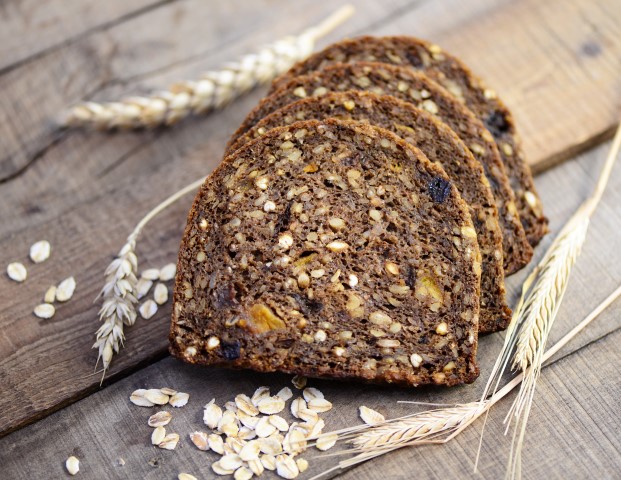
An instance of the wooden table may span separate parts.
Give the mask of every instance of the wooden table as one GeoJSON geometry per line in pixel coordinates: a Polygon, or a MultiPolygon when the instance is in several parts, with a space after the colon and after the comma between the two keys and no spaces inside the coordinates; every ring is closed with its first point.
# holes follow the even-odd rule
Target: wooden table
{"type": "MultiPolygon", "coordinates": [[[[92,373],[97,353],[91,347],[98,324],[95,297],[102,284],[102,272],[141,215],[168,195],[215,168],[228,136],[265,92],[262,88],[209,116],[191,119],[169,129],[113,134],[59,130],[53,120],[65,107],[84,99],[107,100],[160,88],[176,80],[192,78],[271,41],[315,23],[344,2],[284,1],[121,0],[68,2],[24,0],[0,4],[0,265],[22,260],[30,269],[24,285],[0,278],[0,462],[3,478],[64,478],[64,460],[73,453],[82,460],[79,478],[174,478],[182,470],[206,479],[214,476],[209,466],[217,457],[194,449],[186,434],[201,427],[202,406],[214,396],[220,404],[265,383],[276,390],[290,383],[287,376],[195,368],[166,357],[169,303],[150,321],[139,320],[127,333],[126,348],[116,357],[102,388],[92,373]],[[171,430],[183,435],[180,444],[173,453],[149,446],[148,410],[131,405],[127,398],[134,388],[167,386],[191,393],[189,406],[175,410],[171,430]],[[74,274],[78,284],[74,299],[60,306],[52,320],[39,320],[31,313],[48,286],[74,274]],[[52,242],[52,257],[37,266],[27,260],[28,247],[41,238],[52,242]]],[[[539,173],[536,182],[554,233],[590,193],[608,147],[604,141],[617,123],[621,105],[621,4],[616,0],[383,0],[358,0],[356,16],[320,43],[358,34],[412,34],[431,39],[461,57],[498,90],[515,113],[530,162],[539,173]]],[[[543,371],[529,425],[523,461],[524,478],[618,478],[621,474],[621,353],[621,302],[615,303],[556,356],[543,371]]],[[[478,422],[449,445],[400,450],[343,474],[343,478],[502,478],[510,444],[501,424],[512,397],[493,408],[485,430],[478,476],[471,469],[482,424],[478,422]]],[[[555,342],[621,283],[621,168],[618,164],[593,222],[551,336],[555,342]]],[[[502,333],[480,339],[481,380],[472,385],[448,390],[427,388],[414,391],[312,380],[337,407],[325,415],[328,430],[358,423],[357,406],[364,404],[392,417],[414,411],[415,407],[395,401],[462,402],[477,399],[502,342],[502,333]]],[[[146,229],[138,247],[141,269],[173,262],[191,198],[187,196],[146,229]]],[[[307,454],[311,467],[303,479],[334,465],[336,459],[307,454]]],[[[507,280],[513,301],[526,271],[507,280]]],[[[535,253],[540,258],[553,235],[549,235],[535,253]]]]}

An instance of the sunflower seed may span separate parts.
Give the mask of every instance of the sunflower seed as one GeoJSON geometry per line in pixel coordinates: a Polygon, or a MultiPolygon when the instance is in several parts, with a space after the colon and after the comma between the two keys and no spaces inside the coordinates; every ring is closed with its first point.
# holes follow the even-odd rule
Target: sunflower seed
{"type": "Polygon", "coordinates": [[[306,386],[307,382],[307,378],[303,376],[295,375],[292,379],[292,384],[298,389],[302,389],[306,386]]]}
{"type": "Polygon", "coordinates": [[[200,450],[205,451],[209,451],[208,437],[205,432],[196,431],[190,434],[190,438],[193,444],[200,450]]]}
{"type": "Polygon", "coordinates": [[[296,463],[292,457],[288,455],[279,455],[276,459],[276,468],[277,474],[283,478],[288,479],[292,479],[296,478],[299,474],[299,470],[296,463]]]}
{"type": "Polygon", "coordinates": [[[333,447],[338,439],[338,435],[334,433],[330,434],[327,434],[319,436],[316,441],[316,448],[322,451],[325,451],[333,447]]]}
{"type": "Polygon", "coordinates": [[[270,454],[265,454],[260,457],[260,459],[261,463],[265,470],[266,469],[272,471],[276,470],[276,459],[274,455],[270,454]]]}
{"type": "Polygon", "coordinates": [[[271,455],[275,455],[279,454],[283,451],[282,444],[277,438],[271,437],[266,438],[262,438],[258,440],[260,447],[260,451],[265,454],[271,455]]]}
{"type": "Polygon", "coordinates": [[[169,412],[164,411],[160,411],[150,416],[148,420],[148,426],[155,427],[164,426],[171,422],[172,416],[169,412]]]}
{"type": "Polygon", "coordinates": [[[373,425],[384,422],[386,418],[382,414],[365,406],[359,406],[359,412],[360,418],[368,425],[373,425]]]}
{"type": "Polygon", "coordinates": [[[299,472],[301,473],[307,470],[308,468],[308,461],[302,458],[298,458],[300,459],[296,459],[296,464],[298,467],[299,472]]]}
{"type": "Polygon", "coordinates": [[[259,476],[264,472],[264,467],[261,461],[262,460],[257,459],[256,460],[252,460],[248,462],[248,466],[254,475],[259,476]]]}
{"type": "Polygon", "coordinates": [[[141,273],[141,278],[148,280],[154,281],[159,279],[160,275],[160,273],[159,269],[153,268],[145,270],[141,273]]]}
{"type": "Polygon", "coordinates": [[[159,405],[163,405],[167,404],[169,400],[169,396],[164,394],[158,389],[147,389],[144,394],[144,398],[153,403],[159,405]]]}
{"type": "Polygon", "coordinates": [[[300,397],[298,397],[292,401],[290,409],[292,414],[295,418],[300,418],[299,414],[300,410],[308,408],[307,407],[307,405],[304,399],[300,397]]]}
{"type": "Polygon", "coordinates": [[[178,392],[174,394],[173,395],[169,400],[170,405],[176,408],[179,408],[184,406],[188,403],[189,399],[189,394],[181,392],[178,392]]]}
{"type": "Polygon", "coordinates": [[[223,415],[222,409],[214,403],[214,398],[209,404],[205,405],[203,417],[203,421],[208,427],[212,429],[216,429],[223,415]]]}
{"type": "Polygon", "coordinates": [[[139,307],[139,311],[143,319],[147,320],[152,318],[156,313],[158,309],[157,305],[152,299],[148,299],[139,307]]]}
{"type": "Polygon", "coordinates": [[[290,388],[289,387],[285,387],[279,391],[275,396],[279,397],[285,401],[285,402],[292,398],[293,394],[290,388]]]}
{"type": "Polygon", "coordinates": [[[76,286],[76,282],[73,276],[71,276],[64,280],[57,286],[56,293],[56,300],[59,302],[64,302],[69,300],[73,296],[76,286]]]}
{"type": "Polygon", "coordinates": [[[283,449],[284,451],[293,455],[296,455],[306,450],[307,444],[306,437],[304,433],[300,430],[296,428],[289,431],[285,438],[283,442],[283,449]]]}
{"type": "Polygon", "coordinates": [[[249,461],[258,459],[261,447],[260,441],[254,440],[244,445],[242,449],[240,450],[239,455],[242,460],[247,462],[249,461]]]}
{"type": "Polygon", "coordinates": [[[288,431],[289,427],[288,422],[282,417],[278,415],[271,415],[267,418],[269,418],[270,425],[271,424],[276,427],[279,431],[284,432],[288,431]]]}
{"type": "Polygon", "coordinates": [[[233,470],[233,471],[242,466],[242,460],[239,455],[235,454],[226,454],[219,460],[221,467],[227,470],[233,470]]]}
{"type": "Polygon", "coordinates": [[[154,445],[160,445],[166,436],[166,432],[164,427],[162,426],[157,426],[153,431],[151,435],[151,443],[154,445]]]}
{"type": "Polygon", "coordinates": [[[160,270],[159,275],[159,280],[163,282],[171,280],[175,277],[176,273],[176,264],[172,263],[166,265],[160,270]]]}
{"type": "Polygon", "coordinates": [[[27,277],[27,271],[24,265],[18,262],[13,262],[15,263],[10,263],[7,267],[7,273],[9,278],[17,282],[23,282],[27,277]]]}
{"type": "Polygon", "coordinates": [[[269,387],[263,386],[262,386],[258,388],[257,389],[252,396],[251,399],[252,404],[256,407],[258,403],[258,402],[264,398],[270,397],[270,391],[269,387]]]}
{"type": "Polygon", "coordinates": [[[180,473],[178,476],[178,480],[198,480],[196,477],[190,474],[184,473],[180,473]]]}
{"type": "Polygon", "coordinates": [[[221,436],[216,434],[210,434],[208,437],[208,445],[211,450],[221,455],[224,453],[224,442],[221,436]]]}
{"type": "Polygon", "coordinates": [[[54,302],[56,298],[56,286],[52,284],[47,290],[44,296],[44,302],[46,303],[50,303],[50,304],[54,302]]]}
{"type": "Polygon", "coordinates": [[[276,427],[269,422],[269,417],[262,417],[258,422],[255,428],[258,437],[265,438],[276,432],[276,427]]]}
{"type": "Polygon", "coordinates": [[[154,282],[150,280],[143,277],[138,280],[135,289],[136,287],[136,297],[137,299],[141,299],[147,295],[151,288],[154,282]]]}
{"type": "Polygon", "coordinates": [[[322,399],[324,399],[324,395],[322,392],[315,388],[311,387],[308,387],[303,390],[303,396],[306,401],[309,402],[313,399],[317,398],[322,399]]]}
{"type": "Polygon", "coordinates": [[[163,394],[171,396],[176,395],[174,394],[178,393],[176,390],[166,387],[162,388],[160,388],[160,390],[163,394]]]}
{"type": "Polygon", "coordinates": [[[242,466],[242,467],[238,468],[234,473],[234,480],[250,480],[253,476],[253,472],[251,471],[247,468],[242,466]]]}
{"type": "MultiPolygon", "coordinates": [[[[174,433],[166,435],[166,436],[158,446],[160,448],[168,450],[174,450],[176,447],[179,440],[179,435],[175,433],[174,433]]],[[[157,427],[160,428],[162,427],[157,427]]]]}
{"type": "Polygon", "coordinates": [[[255,416],[258,415],[259,411],[253,404],[251,399],[246,395],[240,394],[235,397],[235,403],[238,409],[251,416],[255,416]]]}
{"type": "Polygon", "coordinates": [[[162,283],[157,283],[154,290],[153,297],[155,301],[158,305],[164,305],[168,300],[168,288],[162,283]]]}
{"type": "Polygon", "coordinates": [[[285,401],[281,398],[276,396],[274,397],[270,397],[260,400],[257,406],[259,412],[269,415],[278,413],[282,411],[285,407],[285,401]]]}
{"type": "Polygon", "coordinates": [[[130,396],[130,400],[133,404],[144,407],[153,407],[154,403],[147,400],[144,396],[147,390],[143,389],[138,389],[133,392],[130,396]]]}
{"type": "Polygon", "coordinates": [[[55,312],[55,307],[48,303],[38,304],[34,309],[34,314],[39,318],[48,319],[54,316],[55,312]]]}
{"type": "Polygon", "coordinates": [[[222,467],[221,462],[222,461],[217,461],[213,463],[212,463],[211,467],[214,472],[219,475],[230,475],[234,473],[234,469],[226,469],[222,467]]]}
{"type": "Polygon", "coordinates": [[[79,460],[76,456],[71,456],[66,460],[65,465],[67,470],[69,474],[73,476],[77,474],[79,471],[79,460]]]}
{"type": "Polygon", "coordinates": [[[332,403],[327,400],[323,398],[313,398],[308,403],[308,408],[317,412],[321,413],[326,412],[332,409],[332,403]]]}
{"type": "Polygon", "coordinates": [[[49,242],[44,240],[42,240],[33,244],[30,248],[29,254],[32,261],[37,264],[43,262],[49,258],[51,249],[51,246],[49,242]]]}

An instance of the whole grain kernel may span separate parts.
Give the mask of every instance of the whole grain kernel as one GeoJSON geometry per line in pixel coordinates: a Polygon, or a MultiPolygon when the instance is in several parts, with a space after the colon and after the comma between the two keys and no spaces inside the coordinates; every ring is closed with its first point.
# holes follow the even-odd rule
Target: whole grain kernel
{"type": "Polygon", "coordinates": [[[78,458],[74,456],[71,456],[66,460],[65,465],[68,473],[73,476],[77,474],[79,471],[79,463],[80,463],[78,458]]]}
{"type": "Polygon", "coordinates": [[[382,325],[387,326],[391,324],[392,320],[388,315],[383,312],[379,311],[373,311],[369,316],[369,321],[374,324],[377,325],[382,325]]]}
{"type": "Polygon", "coordinates": [[[343,102],[343,105],[346,110],[350,111],[354,110],[354,109],[356,105],[354,101],[350,100],[347,100],[343,102]]]}
{"type": "Polygon", "coordinates": [[[287,250],[293,245],[294,241],[292,235],[287,232],[280,235],[278,241],[279,246],[284,250],[287,250]]]}
{"type": "Polygon", "coordinates": [[[442,335],[446,335],[448,332],[448,326],[446,322],[441,322],[441,323],[437,325],[436,330],[435,330],[437,334],[442,335]]]}
{"type": "Polygon", "coordinates": [[[382,220],[382,212],[378,210],[374,209],[370,209],[372,210],[369,210],[369,217],[373,220],[378,222],[382,220]]]}
{"type": "Polygon", "coordinates": [[[29,256],[34,263],[41,263],[48,259],[50,255],[51,247],[49,242],[45,240],[41,240],[33,244],[30,248],[29,256]]]}
{"type": "Polygon", "coordinates": [[[298,97],[302,98],[306,98],[307,96],[306,90],[302,87],[298,87],[293,90],[293,94],[298,97]]]}
{"type": "Polygon", "coordinates": [[[358,285],[359,281],[358,277],[356,275],[352,274],[351,273],[348,277],[348,285],[352,288],[353,288],[358,285]]]}
{"type": "Polygon", "coordinates": [[[298,276],[297,281],[298,284],[300,288],[308,288],[310,285],[310,278],[307,273],[303,273],[298,276]]]}
{"type": "Polygon", "coordinates": [[[392,322],[389,328],[389,332],[394,334],[395,333],[399,333],[397,332],[401,331],[402,327],[401,323],[397,322],[392,322]]]}
{"type": "Polygon", "coordinates": [[[399,266],[393,262],[388,261],[385,263],[385,267],[386,271],[392,275],[399,275],[400,271],[399,266]]]}
{"type": "Polygon", "coordinates": [[[269,178],[266,176],[260,176],[255,179],[255,186],[261,190],[266,190],[268,187],[269,182],[269,178]]]}
{"type": "Polygon", "coordinates": [[[204,262],[206,258],[206,253],[203,251],[201,251],[197,253],[196,257],[196,261],[200,263],[204,262]]]}
{"type": "Polygon", "coordinates": [[[326,248],[333,252],[338,253],[346,251],[349,247],[349,246],[346,242],[340,241],[332,241],[326,245],[326,248]]]}
{"type": "Polygon", "coordinates": [[[312,278],[320,278],[325,275],[325,270],[323,269],[315,269],[310,272],[310,274],[312,278]]]}
{"type": "Polygon", "coordinates": [[[327,339],[327,335],[325,331],[323,330],[319,330],[315,333],[314,338],[316,342],[322,342],[326,340],[327,339]]]}
{"type": "Polygon", "coordinates": [[[266,201],[263,207],[263,210],[266,212],[271,212],[275,211],[276,207],[276,204],[272,201],[266,201]]]}
{"type": "Polygon", "coordinates": [[[400,346],[400,342],[398,340],[381,338],[383,339],[378,340],[377,342],[377,346],[384,348],[396,348],[400,346]]]}
{"type": "Polygon", "coordinates": [[[44,303],[43,304],[37,305],[34,309],[34,314],[39,318],[44,319],[48,319],[53,317],[55,313],[55,308],[52,304],[44,303]]]}
{"type": "Polygon", "coordinates": [[[344,356],[346,352],[345,348],[338,346],[336,347],[334,347],[333,351],[336,356],[340,357],[344,356]]]}
{"type": "Polygon", "coordinates": [[[207,344],[207,348],[208,350],[212,350],[216,348],[220,345],[220,341],[218,337],[212,336],[208,339],[207,344]]]}
{"type": "Polygon", "coordinates": [[[336,217],[331,217],[328,222],[331,229],[338,231],[343,230],[346,226],[345,222],[343,219],[336,217]]]}
{"type": "Polygon", "coordinates": [[[416,353],[414,353],[410,355],[410,362],[414,368],[418,368],[422,364],[423,360],[422,356],[416,353]]]}

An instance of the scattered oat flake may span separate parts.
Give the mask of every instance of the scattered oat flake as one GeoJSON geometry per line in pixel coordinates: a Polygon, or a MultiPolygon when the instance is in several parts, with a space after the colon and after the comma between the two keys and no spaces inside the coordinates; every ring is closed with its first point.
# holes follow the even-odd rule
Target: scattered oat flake
{"type": "Polygon", "coordinates": [[[303,408],[298,411],[299,418],[303,420],[308,423],[314,424],[315,423],[319,420],[318,413],[315,411],[308,408],[303,408]]]}
{"type": "Polygon", "coordinates": [[[169,401],[170,405],[176,408],[179,408],[184,406],[188,403],[189,399],[189,394],[181,392],[177,392],[170,397],[169,401]]]}
{"type": "Polygon", "coordinates": [[[279,431],[284,432],[288,431],[289,427],[289,425],[286,419],[278,415],[271,415],[267,418],[269,418],[269,423],[276,427],[279,431]]]}
{"type": "Polygon", "coordinates": [[[262,417],[258,422],[255,428],[255,431],[258,437],[265,438],[271,435],[277,431],[276,427],[270,423],[268,417],[262,417]]]}
{"type": "Polygon", "coordinates": [[[244,461],[248,462],[249,461],[258,459],[261,447],[260,441],[253,440],[243,445],[239,453],[240,458],[244,461]]]}
{"type": "Polygon", "coordinates": [[[242,460],[239,455],[235,454],[226,454],[219,460],[220,464],[224,469],[233,471],[242,466],[242,460]]]}
{"type": "Polygon", "coordinates": [[[157,283],[154,290],[153,298],[158,305],[164,305],[168,300],[168,288],[162,283],[157,283]]]}
{"type": "Polygon", "coordinates": [[[146,320],[150,319],[154,316],[158,309],[157,305],[152,299],[148,299],[139,307],[139,311],[142,317],[146,320]]]}
{"type": "Polygon", "coordinates": [[[309,465],[307,460],[303,459],[304,458],[300,458],[295,460],[298,467],[299,472],[301,473],[307,470],[309,465]]]}
{"type": "Polygon", "coordinates": [[[38,318],[47,319],[52,318],[55,313],[55,307],[48,303],[38,304],[34,309],[34,313],[38,318]]]}
{"type": "Polygon", "coordinates": [[[332,409],[332,403],[327,400],[323,398],[313,398],[308,403],[308,408],[317,412],[321,413],[326,412],[332,409]]]}
{"type": "Polygon", "coordinates": [[[221,455],[224,454],[224,442],[221,436],[216,434],[210,434],[208,437],[208,445],[211,450],[221,455]]]}
{"type": "Polygon", "coordinates": [[[155,268],[151,268],[151,269],[144,270],[141,275],[141,279],[142,278],[153,281],[158,280],[160,276],[160,270],[155,268]]]}
{"type": "MultiPolygon", "coordinates": [[[[259,411],[252,401],[248,396],[243,394],[240,394],[235,397],[235,403],[238,409],[251,416],[255,416],[258,415],[259,411]]],[[[260,403],[263,399],[258,402],[260,403]]],[[[265,398],[270,398],[269,396],[265,398]]]]}
{"type": "Polygon", "coordinates": [[[147,400],[144,396],[147,390],[143,389],[138,389],[133,392],[130,396],[130,401],[136,405],[144,407],[153,407],[154,403],[147,400]]]}
{"type": "Polygon", "coordinates": [[[259,412],[270,415],[271,414],[275,414],[281,412],[285,407],[285,401],[281,398],[276,396],[272,397],[265,398],[259,401],[257,407],[259,412]]]}
{"type": "Polygon", "coordinates": [[[296,478],[299,474],[299,470],[295,461],[291,456],[287,455],[279,455],[276,459],[276,470],[277,474],[283,478],[288,479],[292,479],[296,478]]]}
{"type": "Polygon", "coordinates": [[[210,403],[205,406],[203,417],[203,421],[210,429],[216,429],[223,415],[222,409],[214,403],[210,403]]]}
{"type": "Polygon", "coordinates": [[[265,438],[258,439],[260,446],[260,451],[265,454],[270,455],[276,455],[281,454],[283,450],[281,441],[274,437],[269,437],[265,438]]]}
{"type": "Polygon", "coordinates": [[[190,434],[190,438],[193,444],[200,450],[205,451],[209,451],[208,437],[206,433],[197,431],[190,434]]]}
{"type": "Polygon", "coordinates": [[[254,475],[258,476],[262,475],[264,471],[264,467],[260,459],[256,459],[258,460],[252,460],[248,462],[248,467],[252,472],[254,475]]]}
{"type": "Polygon", "coordinates": [[[324,399],[324,394],[319,390],[315,388],[311,387],[308,387],[303,390],[303,395],[304,399],[308,402],[313,399],[317,398],[324,399]]]}
{"type": "Polygon", "coordinates": [[[307,405],[304,399],[300,397],[296,398],[292,402],[290,407],[292,415],[296,418],[300,418],[299,414],[300,410],[306,409],[307,405]]]}
{"type": "Polygon", "coordinates": [[[251,401],[254,406],[257,406],[258,402],[262,399],[265,398],[270,397],[270,391],[269,387],[265,386],[261,386],[255,391],[251,398],[251,401]]]}
{"type": "Polygon", "coordinates": [[[333,447],[338,439],[338,435],[335,433],[327,434],[319,436],[316,441],[316,448],[322,451],[325,451],[333,447]]]}
{"type": "Polygon", "coordinates": [[[143,393],[144,398],[153,403],[159,405],[163,405],[167,404],[169,400],[169,396],[164,394],[158,389],[148,389],[143,393]]]}
{"type": "Polygon", "coordinates": [[[384,422],[386,418],[382,414],[365,406],[359,406],[359,412],[360,418],[368,425],[373,425],[384,422]]]}
{"type": "Polygon", "coordinates": [[[235,471],[234,476],[234,480],[250,480],[253,476],[253,472],[247,468],[242,466],[235,471]]]}
{"type": "Polygon", "coordinates": [[[124,466],[126,462],[125,461],[122,457],[118,457],[115,462],[117,466],[123,467],[124,466]]]}
{"type": "Polygon", "coordinates": [[[73,295],[76,287],[76,283],[75,278],[72,276],[64,280],[57,286],[56,293],[56,300],[59,302],[64,302],[69,300],[73,295]]]}
{"type": "Polygon", "coordinates": [[[285,387],[279,391],[276,395],[277,396],[284,400],[285,402],[292,398],[293,394],[290,388],[289,387],[285,387]]]}
{"type": "Polygon", "coordinates": [[[26,280],[27,276],[27,271],[25,267],[22,263],[18,262],[12,262],[7,267],[7,273],[10,279],[17,282],[22,282],[26,280]]]}
{"type": "Polygon", "coordinates": [[[44,297],[44,302],[49,303],[51,303],[50,304],[54,302],[56,298],[56,287],[57,286],[53,285],[46,290],[44,297]]]}
{"type": "Polygon", "coordinates": [[[198,480],[197,477],[194,476],[190,474],[185,473],[182,473],[178,474],[178,480],[198,480]]]}
{"type": "Polygon", "coordinates": [[[33,262],[37,264],[43,262],[49,258],[51,250],[51,246],[49,242],[45,240],[41,240],[33,244],[30,248],[29,256],[33,262]]]}
{"type": "Polygon", "coordinates": [[[164,282],[172,280],[175,277],[176,273],[176,264],[172,263],[165,265],[160,271],[159,274],[159,280],[164,282]]]}
{"type": "Polygon", "coordinates": [[[142,277],[137,281],[136,288],[136,298],[140,300],[147,295],[153,285],[153,281],[142,277]]]}
{"type": "Polygon", "coordinates": [[[166,387],[162,388],[160,388],[160,390],[163,394],[171,396],[176,395],[174,394],[178,393],[176,390],[166,387]]]}
{"type": "Polygon", "coordinates": [[[65,465],[67,470],[70,475],[76,475],[79,471],[79,460],[76,456],[71,456],[66,460],[65,465]]]}
{"type": "Polygon", "coordinates": [[[298,389],[302,389],[306,386],[307,382],[307,378],[303,376],[295,375],[292,379],[292,384],[298,389]]]}
{"type": "Polygon", "coordinates": [[[257,437],[255,430],[245,426],[241,428],[240,427],[237,438],[241,440],[248,441],[253,439],[257,437]]]}
{"type": "Polygon", "coordinates": [[[223,468],[221,464],[221,461],[217,461],[213,463],[212,463],[211,467],[214,472],[219,475],[230,475],[234,473],[234,470],[231,470],[223,468]]]}
{"type": "Polygon", "coordinates": [[[179,440],[179,435],[175,433],[173,433],[165,436],[161,443],[159,443],[158,447],[163,449],[170,450],[174,450],[176,447],[179,440]]]}
{"type": "Polygon", "coordinates": [[[276,459],[274,455],[270,454],[265,454],[260,457],[261,463],[265,469],[273,471],[274,470],[276,470],[276,459]]]}
{"type": "Polygon", "coordinates": [[[162,426],[157,426],[153,431],[151,435],[151,443],[154,445],[159,446],[162,442],[166,436],[166,432],[164,427],[162,426]]]}
{"type": "Polygon", "coordinates": [[[290,454],[295,455],[299,454],[306,450],[307,444],[306,437],[302,430],[292,428],[286,436],[283,442],[283,447],[284,451],[290,454]]]}
{"type": "Polygon", "coordinates": [[[160,411],[150,416],[148,420],[148,425],[152,427],[166,426],[172,420],[172,415],[168,412],[164,411],[160,411]]]}

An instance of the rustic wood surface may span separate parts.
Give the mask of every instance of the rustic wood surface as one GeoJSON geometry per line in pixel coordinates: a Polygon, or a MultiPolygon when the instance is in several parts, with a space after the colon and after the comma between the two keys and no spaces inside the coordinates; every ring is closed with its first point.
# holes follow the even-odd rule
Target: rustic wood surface
{"type": "MultiPolygon", "coordinates": [[[[210,171],[218,163],[226,139],[265,90],[256,91],[215,114],[187,121],[171,129],[119,134],[58,131],[52,120],[68,104],[85,99],[103,100],[153,89],[200,73],[319,20],[343,2],[245,2],[238,0],[224,2],[127,0],[106,2],[89,1],[67,7],[61,2],[8,2],[0,7],[0,135],[0,264],[22,260],[30,272],[23,286],[0,278],[0,379],[0,436],[98,390],[99,377],[91,375],[96,355],[91,349],[98,305],[92,302],[101,286],[103,270],[142,214],[175,190],[210,171]],[[74,274],[79,285],[72,301],[60,306],[53,320],[41,321],[31,314],[48,286],[74,274]],[[52,258],[39,266],[27,260],[28,246],[41,238],[52,242],[52,258]]],[[[498,90],[515,112],[530,160],[541,169],[603,138],[615,123],[621,101],[619,74],[621,64],[620,5],[613,0],[500,1],[360,0],[356,16],[321,43],[356,34],[414,34],[434,40],[460,56],[498,90]]],[[[93,479],[126,449],[132,467],[110,473],[121,478],[169,478],[186,464],[206,473],[206,464],[186,445],[187,458],[149,449],[142,437],[144,412],[128,411],[126,396],[133,386],[162,382],[188,389],[202,405],[211,390],[222,401],[261,382],[284,385],[286,378],[192,369],[169,359],[144,367],[165,356],[170,306],[166,306],[149,322],[141,320],[128,332],[127,347],[115,360],[106,384],[115,384],[55,415],[2,439],[0,464],[9,466],[9,478],[62,467],[62,460],[77,447],[88,457],[93,479]],[[146,465],[149,454],[166,460],[156,472],[146,465]],[[34,448],[43,449],[35,463],[29,454],[34,448]]],[[[601,478],[613,477],[611,467],[619,468],[618,406],[619,384],[611,381],[619,367],[618,336],[620,312],[617,304],[565,350],[578,352],[552,366],[538,397],[541,410],[529,437],[534,447],[525,457],[531,479],[552,471],[559,478],[598,470],[601,478]],[[589,455],[576,455],[581,447],[589,449],[589,455]],[[599,464],[594,459],[596,447],[601,450],[599,464]]],[[[554,335],[558,337],[621,283],[618,224],[621,220],[621,170],[617,167],[604,201],[594,219],[585,250],[578,264],[554,335]]],[[[536,178],[553,229],[557,229],[591,189],[605,150],[602,146],[536,178]]],[[[408,465],[420,465],[422,477],[438,478],[464,471],[472,454],[473,435],[462,439],[453,459],[446,461],[445,450],[404,451],[353,471],[367,479],[389,466],[401,478],[408,478],[408,465]]],[[[174,260],[190,197],[168,210],[146,230],[138,247],[141,268],[160,266],[174,260]]],[[[329,422],[334,429],[351,421],[360,400],[396,414],[395,400],[413,396],[411,392],[321,383],[342,408],[329,422]]],[[[487,479],[501,476],[505,457],[496,457],[493,438],[500,442],[500,414],[489,430],[483,471],[487,479]]],[[[414,393],[417,399],[444,402],[477,395],[479,384],[448,392],[429,390],[414,393]]],[[[500,335],[482,339],[481,360],[485,376],[500,345],[500,335]]],[[[178,415],[198,427],[199,410],[186,408],[178,415]]],[[[525,273],[508,281],[513,295],[525,273]]]]}

